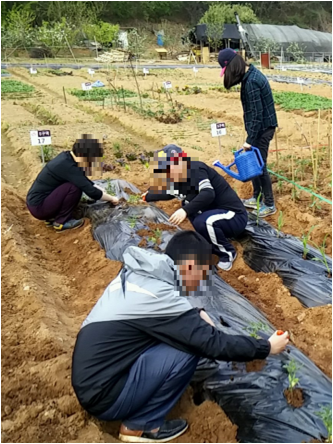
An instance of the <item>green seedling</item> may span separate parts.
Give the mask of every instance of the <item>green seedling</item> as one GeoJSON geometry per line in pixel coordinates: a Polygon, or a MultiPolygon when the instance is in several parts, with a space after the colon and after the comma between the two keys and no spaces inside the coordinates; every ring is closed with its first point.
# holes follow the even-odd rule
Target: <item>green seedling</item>
{"type": "Polygon", "coordinates": [[[53,159],[55,157],[56,153],[53,147],[51,146],[44,145],[42,148],[44,157],[44,160],[46,163],[53,159]]]}
{"type": "Polygon", "coordinates": [[[283,366],[287,371],[288,373],[288,377],[289,385],[288,389],[292,391],[295,387],[299,381],[299,378],[296,377],[296,373],[301,367],[301,366],[297,364],[297,362],[293,359],[291,359],[288,363],[283,366]]]}
{"type": "Polygon", "coordinates": [[[319,251],[321,254],[321,258],[314,258],[311,260],[321,262],[326,268],[328,275],[328,277],[332,277],[332,273],[331,270],[328,265],[326,255],[326,251],[325,253],[326,247],[326,240],[328,236],[328,234],[326,234],[323,241],[321,245],[319,246],[315,244],[314,245],[319,251]]]}
{"type": "Polygon", "coordinates": [[[256,207],[257,227],[259,224],[259,213],[261,205],[261,200],[262,192],[260,192],[257,198],[256,203],[256,207]]]}
{"type": "Polygon", "coordinates": [[[155,244],[158,244],[162,236],[162,231],[159,229],[154,230],[154,235],[148,238],[148,242],[149,241],[155,244]]]}
{"type": "Polygon", "coordinates": [[[119,142],[114,142],[113,145],[113,150],[115,154],[115,157],[118,158],[118,159],[123,157],[123,154],[121,150],[121,146],[120,146],[119,142]]]}
{"type": "Polygon", "coordinates": [[[148,169],[149,169],[149,165],[150,167],[149,162],[145,162],[144,165],[145,168],[148,169]]]}
{"type": "Polygon", "coordinates": [[[260,337],[258,334],[259,331],[263,332],[268,331],[268,326],[265,324],[261,322],[250,322],[249,326],[243,329],[246,331],[250,334],[250,336],[256,339],[260,339],[260,337]]]}
{"type": "Polygon", "coordinates": [[[128,203],[135,204],[139,202],[141,198],[141,196],[137,195],[130,195],[128,199],[128,203]]]}
{"type": "Polygon", "coordinates": [[[278,180],[277,187],[279,194],[282,194],[283,188],[283,182],[282,180],[278,180]]]}
{"type": "Polygon", "coordinates": [[[321,206],[318,201],[318,199],[314,196],[312,196],[311,199],[311,204],[309,206],[312,210],[314,214],[317,210],[321,210],[321,206]]]}
{"type": "Polygon", "coordinates": [[[116,196],[115,189],[113,185],[112,184],[110,179],[107,179],[107,185],[105,191],[106,189],[106,193],[112,196],[116,196]]]}
{"type": "Polygon", "coordinates": [[[202,148],[196,145],[193,145],[191,148],[198,151],[204,151],[202,148]]]}
{"type": "Polygon", "coordinates": [[[277,235],[279,238],[279,233],[280,233],[282,228],[284,224],[283,213],[284,212],[280,211],[278,219],[278,230],[277,235]]]}
{"type": "Polygon", "coordinates": [[[328,437],[327,438],[325,442],[330,443],[332,442],[332,406],[326,405],[328,406],[322,406],[320,411],[315,413],[317,416],[321,418],[327,430],[328,437]]]}
{"type": "Polygon", "coordinates": [[[292,190],[291,195],[293,200],[295,201],[299,200],[299,192],[296,187],[293,187],[292,190]]]}
{"type": "Polygon", "coordinates": [[[303,250],[303,259],[306,259],[309,251],[308,244],[310,237],[311,232],[317,227],[316,226],[312,226],[306,235],[304,232],[303,232],[301,240],[302,240],[303,250]]]}
{"type": "Polygon", "coordinates": [[[137,221],[137,217],[135,216],[131,216],[133,217],[129,217],[128,220],[128,221],[130,228],[133,228],[131,229],[135,228],[137,221]]]}
{"type": "Polygon", "coordinates": [[[125,170],[127,171],[131,171],[131,169],[129,165],[127,164],[125,164],[125,170]]]}

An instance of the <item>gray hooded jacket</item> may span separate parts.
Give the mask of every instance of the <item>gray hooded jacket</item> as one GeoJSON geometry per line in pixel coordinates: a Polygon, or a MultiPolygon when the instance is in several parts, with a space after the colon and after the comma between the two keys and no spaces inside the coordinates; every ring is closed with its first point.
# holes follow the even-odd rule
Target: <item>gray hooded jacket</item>
{"type": "Polygon", "coordinates": [[[167,255],[150,252],[133,246],[127,248],[124,254],[124,267],[117,277],[111,282],[84,322],[78,335],[73,355],[72,376],[72,383],[77,396],[82,406],[91,414],[98,415],[105,412],[117,398],[125,385],[130,368],[136,360],[145,350],[162,342],[181,350],[202,357],[230,361],[245,361],[264,358],[270,353],[269,341],[255,339],[245,336],[230,336],[214,328],[201,319],[198,309],[193,308],[185,297],[181,296],[176,289],[174,263],[167,255]]]}

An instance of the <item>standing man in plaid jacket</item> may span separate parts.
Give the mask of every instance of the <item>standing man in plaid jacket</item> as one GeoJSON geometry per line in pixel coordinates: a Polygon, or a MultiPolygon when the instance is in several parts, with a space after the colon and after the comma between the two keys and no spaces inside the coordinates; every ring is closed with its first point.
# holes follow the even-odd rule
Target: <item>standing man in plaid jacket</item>
{"type": "Polygon", "coordinates": [[[241,82],[241,98],[244,114],[244,121],[247,134],[247,138],[243,146],[244,150],[249,150],[253,146],[259,149],[264,162],[264,167],[262,175],[256,177],[252,180],[253,186],[253,197],[243,201],[245,207],[255,209],[254,213],[256,214],[257,202],[259,195],[261,196],[261,204],[259,210],[259,217],[264,217],[272,215],[276,212],[272,187],[271,179],[267,170],[267,160],[269,145],[274,135],[276,127],[278,126],[273,96],[268,80],[259,70],[252,65],[247,65],[243,58],[231,49],[225,49],[220,51],[218,59],[219,63],[222,68],[221,76],[224,76],[224,85],[227,90],[241,82]]]}

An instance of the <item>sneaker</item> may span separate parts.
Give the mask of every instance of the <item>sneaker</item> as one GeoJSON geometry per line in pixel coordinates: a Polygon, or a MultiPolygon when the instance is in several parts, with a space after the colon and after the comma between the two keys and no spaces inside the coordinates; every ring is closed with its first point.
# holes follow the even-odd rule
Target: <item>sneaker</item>
{"type": "Polygon", "coordinates": [[[53,228],[58,232],[62,232],[66,230],[72,229],[76,229],[80,227],[84,224],[84,219],[74,220],[76,219],[72,219],[62,224],[60,224],[56,222],[53,222],[53,228]]]}
{"type": "Polygon", "coordinates": [[[53,227],[54,219],[48,219],[50,220],[45,220],[44,222],[46,227],[53,227]]]}
{"type": "Polygon", "coordinates": [[[236,252],[232,260],[233,261],[224,262],[220,261],[217,265],[217,267],[224,271],[228,271],[232,269],[233,263],[237,257],[237,252],[236,252]]]}
{"type": "MultiPolygon", "coordinates": [[[[269,207],[263,204],[260,208],[259,211],[258,217],[260,218],[264,218],[268,216],[270,216],[276,213],[277,210],[275,206],[269,207]]],[[[257,210],[254,210],[252,213],[257,216],[257,210]]]]}
{"type": "Polygon", "coordinates": [[[242,201],[243,205],[247,208],[256,209],[257,207],[257,199],[253,197],[252,198],[246,199],[242,199],[242,201]]]}
{"type": "Polygon", "coordinates": [[[121,441],[131,443],[163,443],[168,442],[176,438],[184,433],[188,429],[188,425],[186,421],[181,419],[176,420],[165,421],[161,427],[151,431],[147,432],[139,430],[132,430],[128,428],[122,424],[120,429],[119,438],[121,441]]]}

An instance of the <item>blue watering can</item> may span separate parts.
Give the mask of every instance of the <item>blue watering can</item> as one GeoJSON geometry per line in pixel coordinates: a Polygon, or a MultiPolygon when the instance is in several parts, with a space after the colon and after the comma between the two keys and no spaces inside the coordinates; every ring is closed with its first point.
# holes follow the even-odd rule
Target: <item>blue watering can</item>
{"type": "Polygon", "coordinates": [[[258,148],[252,147],[250,151],[245,151],[243,148],[235,152],[235,158],[234,162],[227,166],[222,165],[218,160],[212,164],[220,168],[229,175],[234,178],[243,182],[248,181],[257,176],[261,175],[263,170],[264,164],[261,154],[258,148]],[[231,170],[232,165],[237,165],[238,173],[231,170]]]}

